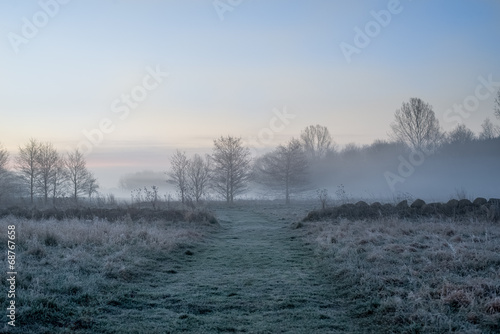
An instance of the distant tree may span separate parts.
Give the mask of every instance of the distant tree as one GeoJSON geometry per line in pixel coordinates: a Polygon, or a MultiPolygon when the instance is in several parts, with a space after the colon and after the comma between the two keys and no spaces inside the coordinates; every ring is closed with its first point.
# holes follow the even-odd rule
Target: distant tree
{"type": "Polygon", "coordinates": [[[57,175],[58,162],[60,158],[58,153],[51,143],[40,143],[38,153],[36,156],[36,160],[38,171],[38,177],[36,181],[36,188],[38,192],[43,198],[45,204],[47,204],[49,196],[52,192],[52,188],[54,185],[54,179],[57,175]]]}
{"type": "Polygon", "coordinates": [[[333,144],[332,138],[327,128],[327,127],[319,125],[310,125],[303,130],[300,137],[304,149],[308,157],[312,160],[318,160],[324,158],[333,148],[334,142],[333,144]]]}
{"type": "Polygon", "coordinates": [[[246,191],[250,173],[250,152],[248,148],[243,147],[241,138],[226,136],[214,140],[214,146],[212,155],[213,169],[212,188],[219,194],[229,203],[233,202],[236,196],[246,191]]]}
{"type": "Polygon", "coordinates": [[[442,140],[443,135],[436,117],[431,105],[418,98],[412,98],[407,102],[403,102],[402,107],[395,112],[395,120],[391,125],[392,132],[391,137],[396,140],[405,143],[411,150],[424,150],[431,151],[435,150],[442,140]]]}
{"type": "Polygon", "coordinates": [[[88,181],[89,173],[86,167],[86,161],[84,156],[77,148],[72,152],[68,152],[65,161],[65,165],[66,173],[70,187],[72,196],[76,204],[79,196],[87,193],[87,185],[88,181]]]}
{"type": "Polygon", "coordinates": [[[463,124],[459,124],[446,136],[447,142],[451,144],[463,144],[474,141],[476,138],[475,134],[468,128],[463,124]]]}
{"type": "Polygon", "coordinates": [[[341,156],[345,158],[352,158],[358,155],[362,152],[362,148],[354,143],[348,143],[343,149],[341,152],[341,156]]]}
{"type": "Polygon", "coordinates": [[[7,168],[7,165],[9,157],[8,151],[4,148],[2,144],[0,142],[0,168],[5,169],[7,168]]]}
{"type": "Polygon", "coordinates": [[[183,152],[176,150],[175,154],[172,155],[171,159],[171,171],[167,172],[168,178],[167,182],[171,183],[176,187],[181,199],[181,203],[185,203],[188,190],[188,173],[189,161],[187,157],[185,152],[183,152]]]}
{"type": "Polygon", "coordinates": [[[497,93],[497,95],[495,101],[494,110],[496,117],[500,119],[500,89],[497,93]]]}
{"type": "Polygon", "coordinates": [[[24,183],[28,185],[30,197],[30,203],[33,205],[34,201],[36,182],[39,174],[38,161],[37,161],[40,148],[40,143],[32,137],[24,147],[19,147],[19,153],[16,159],[17,167],[24,182],[24,183]]]}
{"type": "Polygon", "coordinates": [[[87,177],[87,179],[85,183],[86,189],[86,195],[87,193],[89,199],[91,199],[93,195],[98,193],[99,185],[97,179],[93,173],[92,172],[88,172],[87,177]]]}
{"type": "Polygon", "coordinates": [[[7,166],[9,158],[9,155],[6,149],[0,144],[0,178],[2,174],[7,172],[7,166]]]}
{"type": "Polygon", "coordinates": [[[300,141],[296,139],[292,139],[289,143],[277,147],[274,151],[264,155],[256,161],[256,166],[257,180],[269,187],[280,189],[284,191],[286,204],[290,204],[290,194],[302,188],[307,184],[308,164],[307,158],[300,141]]]}
{"type": "Polygon", "coordinates": [[[8,175],[9,175],[7,166],[9,159],[9,155],[7,150],[0,144],[0,198],[1,200],[3,194],[7,193],[7,183],[8,175]]]}
{"type": "Polygon", "coordinates": [[[376,139],[371,145],[367,146],[364,150],[368,156],[374,158],[378,157],[379,158],[384,155],[388,154],[392,155],[403,152],[405,148],[405,144],[399,141],[391,141],[376,139]]]}
{"type": "Polygon", "coordinates": [[[66,166],[64,156],[59,155],[54,172],[52,180],[52,197],[53,205],[55,206],[57,198],[65,195],[68,185],[69,179],[68,174],[65,167],[66,166]]]}
{"type": "Polygon", "coordinates": [[[195,201],[199,202],[201,198],[205,195],[208,189],[211,178],[211,167],[210,158],[208,155],[204,160],[200,155],[196,154],[189,162],[187,173],[189,184],[189,190],[190,194],[195,201]]]}
{"type": "Polygon", "coordinates": [[[0,204],[5,204],[9,200],[14,198],[17,196],[25,196],[25,188],[24,186],[25,182],[20,175],[11,170],[9,166],[10,155],[5,147],[0,144],[0,204]]]}
{"type": "Polygon", "coordinates": [[[482,126],[481,124],[482,130],[479,136],[479,139],[484,140],[493,139],[499,136],[500,136],[500,128],[494,125],[489,118],[486,118],[482,124],[482,126]]]}

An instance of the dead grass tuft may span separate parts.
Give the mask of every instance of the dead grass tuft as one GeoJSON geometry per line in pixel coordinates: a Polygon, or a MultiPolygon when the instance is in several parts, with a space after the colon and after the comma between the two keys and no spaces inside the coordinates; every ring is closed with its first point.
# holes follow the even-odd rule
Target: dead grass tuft
{"type": "Polygon", "coordinates": [[[34,246],[36,247],[29,248],[26,252],[27,255],[32,256],[39,260],[46,256],[46,253],[44,249],[39,246],[34,246]]]}
{"type": "Polygon", "coordinates": [[[466,307],[470,305],[472,302],[472,298],[463,290],[455,290],[453,291],[452,291],[444,297],[443,302],[448,305],[454,308],[466,307]]]}
{"type": "Polygon", "coordinates": [[[485,310],[487,314],[491,314],[500,313],[500,297],[496,297],[496,298],[486,304],[486,306],[485,310]]]}

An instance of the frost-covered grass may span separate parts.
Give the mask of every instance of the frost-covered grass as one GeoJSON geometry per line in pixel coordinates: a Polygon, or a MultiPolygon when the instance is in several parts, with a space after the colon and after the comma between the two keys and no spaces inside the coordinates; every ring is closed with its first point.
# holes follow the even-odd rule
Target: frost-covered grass
{"type": "Polygon", "coordinates": [[[496,333],[500,332],[500,226],[489,222],[469,221],[441,221],[434,219],[422,219],[415,221],[391,218],[374,221],[352,221],[344,220],[329,222],[305,223],[308,233],[308,239],[318,247],[318,252],[324,259],[339,297],[346,301],[348,313],[354,322],[360,323],[368,332],[401,333],[496,333]]]}
{"type": "MultiPolygon", "coordinates": [[[[215,226],[206,224],[161,222],[137,223],[130,221],[109,222],[101,220],[89,221],[73,219],[69,220],[44,220],[38,221],[14,218],[10,216],[0,220],[0,224],[3,232],[0,236],[0,244],[7,247],[7,225],[15,225],[16,235],[16,299],[17,311],[16,328],[3,327],[10,332],[29,333],[97,333],[113,330],[106,327],[107,317],[113,317],[109,307],[118,305],[123,308],[143,308],[152,301],[140,297],[139,285],[151,279],[151,273],[167,274],[175,271],[177,259],[184,255],[185,249],[202,240],[205,234],[215,226]]],[[[7,257],[3,256],[0,262],[2,268],[7,269],[7,257]]],[[[7,294],[0,295],[0,305],[6,305],[7,294]]],[[[2,279],[2,290],[7,291],[7,281],[2,279]]]]}
{"type": "MultiPolygon", "coordinates": [[[[101,220],[47,220],[35,221],[8,217],[0,220],[0,244],[7,244],[7,225],[16,224],[17,260],[17,333],[221,333],[236,332],[259,333],[463,333],[497,333],[500,328],[500,225],[474,221],[405,220],[389,218],[372,221],[299,222],[312,208],[309,202],[290,207],[274,203],[246,203],[241,206],[217,206],[216,211],[220,224],[124,220],[111,223],[101,220]]],[[[7,296],[0,294],[0,303],[6,306],[7,296]]],[[[2,281],[2,288],[7,291],[7,282],[2,281]]],[[[0,262],[6,269],[6,256],[0,262]]]]}
{"type": "Polygon", "coordinates": [[[290,214],[287,208],[268,205],[260,211],[254,206],[242,208],[221,206],[216,212],[221,226],[178,223],[134,223],[130,221],[110,223],[104,221],[88,222],[76,220],[66,221],[31,221],[8,218],[0,221],[3,226],[14,223],[18,232],[19,250],[18,258],[19,286],[18,333],[229,333],[236,332],[259,333],[330,333],[353,327],[347,319],[339,319],[343,311],[332,298],[330,283],[316,263],[312,249],[304,247],[297,231],[290,229],[290,216],[301,219],[305,209],[290,214]]]}

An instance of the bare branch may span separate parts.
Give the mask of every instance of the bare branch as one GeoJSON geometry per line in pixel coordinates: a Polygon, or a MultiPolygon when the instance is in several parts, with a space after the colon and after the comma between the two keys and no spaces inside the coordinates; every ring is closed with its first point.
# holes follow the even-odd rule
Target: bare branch
{"type": "Polygon", "coordinates": [[[30,199],[31,204],[34,204],[35,186],[36,182],[39,172],[37,161],[38,153],[39,155],[40,145],[38,141],[32,138],[28,142],[24,147],[19,147],[19,154],[16,159],[16,163],[23,180],[29,187],[30,199]]]}
{"type": "Polygon", "coordinates": [[[500,134],[500,129],[499,127],[494,125],[489,118],[486,118],[482,124],[482,126],[481,124],[482,130],[479,136],[479,139],[483,140],[487,140],[497,138],[500,134]]]}
{"type": "Polygon", "coordinates": [[[88,180],[89,173],[86,167],[86,162],[84,157],[82,153],[77,149],[75,151],[68,153],[66,157],[65,164],[66,171],[71,188],[72,196],[76,203],[79,195],[86,194],[87,188],[86,188],[88,180]]]}
{"type": "Polygon", "coordinates": [[[447,136],[447,142],[451,144],[465,144],[465,143],[474,141],[476,138],[475,134],[468,128],[463,124],[458,124],[447,136]]]}
{"type": "Polygon", "coordinates": [[[228,202],[232,203],[235,197],[247,190],[247,184],[250,174],[250,154],[249,149],[242,146],[241,138],[227,136],[214,140],[214,148],[211,158],[213,162],[213,179],[212,188],[218,193],[228,202]]]}
{"type": "Polygon", "coordinates": [[[185,203],[187,193],[188,189],[188,179],[187,174],[188,170],[189,162],[185,154],[187,153],[176,150],[175,154],[171,158],[171,171],[167,172],[168,178],[167,182],[174,184],[178,191],[181,199],[181,203],[185,203]]]}
{"type": "Polygon", "coordinates": [[[289,204],[290,200],[290,194],[299,189],[307,183],[308,162],[301,143],[296,139],[292,139],[288,144],[279,146],[272,152],[265,155],[256,161],[255,167],[257,175],[257,181],[269,187],[282,189],[284,191],[286,203],[289,204]]]}
{"type": "Polygon", "coordinates": [[[320,159],[325,157],[329,151],[333,150],[333,142],[330,134],[327,128],[323,126],[317,125],[311,125],[305,128],[301,134],[301,139],[303,147],[308,157],[314,160],[320,159]]]}
{"type": "Polygon", "coordinates": [[[436,118],[432,106],[418,98],[411,98],[409,102],[403,102],[402,107],[395,112],[395,122],[391,123],[392,132],[391,137],[398,141],[405,143],[410,149],[417,150],[435,150],[441,142],[443,138],[443,134],[439,126],[439,122],[436,118]]]}

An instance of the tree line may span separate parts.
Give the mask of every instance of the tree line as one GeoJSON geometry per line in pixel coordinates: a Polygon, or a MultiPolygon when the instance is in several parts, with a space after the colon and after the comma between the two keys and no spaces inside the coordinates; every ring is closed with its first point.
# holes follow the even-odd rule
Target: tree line
{"type": "MultiPolygon", "coordinates": [[[[251,181],[270,190],[281,192],[286,203],[290,203],[290,195],[305,190],[311,190],[317,185],[312,182],[311,176],[319,172],[318,166],[328,165],[333,168],[339,161],[356,160],[362,152],[371,155],[386,151],[399,152],[404,150],[411,151],[423,151],[428,154],[434,154],[447,147],[464,145],[471,142],[492,140],[500,137],[500,128],[492,123],[488,117],[482,124],[482,131],[477,135],[463,124],[459,124],[449,132],[443,131],[431,105],[418,98],[412,98],[395,111],[394,118],[389,135],[390,141],[376,140],[373,144],[362,147],[351,142],[338,152],[327,127],[319,125],[310,125],[303,130],[298,139],[294,138],[283,144],[278,145],[273,151],[251,160],[249,149],[244,147],[241,138],[226,136],[214,140],[213,152],[203,158],[197,154],[191,159],[187,157],[186,153],[179,150],[171,157],[171,169],[167,172],[168,182],[174,185],[182,202],[193,200],[198,202],[208,193],[213,192],[228,202],[233,202],[235,197],[247,191],[251,181]]],[[[494,115],[500,119],[500,91],[495,102],[494,115]]]]}
{"type": "Polygon", "coordinates": [[[87,169],[85,156],[77,149],[65,154],[59,153],[50,142],[41,142],[32,138],[25,145],[18,148],[18,154],[13,160],[15,171],[8,170],[8,165],[10,158],[6,149],[0,146],[0,200],[7,195],[17,194],[22,197],[27,196],[32,206],[38,198],[42,200],[44,205],[48,205],[50,201],[55,205],[58,198],[71,197],[76,204],[79,197],[90,197],[97,192],[99,186],[97,180],[92,172],[87,169]]]}
{"type": "Polygon", "coordinates": [[[273,151],[251,160],[249,148],[243,146],[243,142],[241,138],[230,136],[222,136],[214,140],[213,154],[202,157],[196,153],[191,159],[187,157],[186,153],[178,150],[171,157],[171,169],[167,172],[168,182],[174,185],[182,203],[189,201],[199,201],[211,191],[216,194],[227,202],[232,203],[236,197],[248,190],[250,180],[270,188],[283,190],[286,203],[290,203],[290,194],[307,187],[309,166],[310,162],[324,158],[332,149],[334,144],[331,135],[326,127],[319,125],[310,125],[301,134],[300,139],[291,138],[287,143],[277,146],[273,151]]]}
{"type": "MultiPolygon", "coordinates": [[[[487,119],[482,123],[482,131],[477,135],[463,124],[458,125],[448,133],[442,130],[431,105],[418,98],[412,98],[395,111],[394,118],[389,135],[390,141],[377,140],[373,144],[362,147],[352,143],[346,145],[342,150],[338,150],[327,127],[319,125],[310,125],[303,130],[298,138],[292,138],[288,141],[275,147],[272,151],[261,156],[252,158],[248,147],[244,147],[241,137],[222,136],[214,140],[212,153],[203,157],[197,154],[189,158],[184,151],[178,150],[170,157],[171,167],[166,173],[168,182],[174,185],[182,203],[189,201],[199,202],[210,194],[214,194],[231,204],[240,195],[246,192],[253,183],[272,191],[281,193],[286,203],[290,202],[291,195],[306,190],[311,190],[318,185],[312,183],[312,176],[319,173],[318,166],[326,167],[330,173],[334,173],[335,167],[350,159],[354,162],[362,151],[369,155],[381,155],[385,152],[403,149],[413,151],[423,151],[427,153],[435,153],[447,145],[461,145],[477,141],[493,140],[500,137],[500,128],[487,119]]],[[[50,142],[41,142],[31,138],[24,146],[19,147],[17,156],[13,159],[14,171],[8,168],[10,159],[8,151],[0,145],[0,199],[17,194],[22,197],[28,197],[32,205],[40,198],[46,206],[51,201],[54,206],[58,198],[72,198],[75,203],[82,197],[90,198],[97,193],[99,186],[94,174],[87,169],[84,155],[77,150],[63,154],[59,153],[50,142]]],[[[494,114],[500,120],[500,91],[495,101],[494,114]]],[[[151,197],[155,201],[157,197],[156,186],[151,197]]]]}
{"type": "MultiPolygon", "coordinates": [[[[463,143],[475,140],[485,140],[497,138],[500,134],[500,128],[494,125],[488,117],[481,124],[482,130],[478,136],[471,130],[462,123],[457,125],[453,130],[447,133],[442,130],[431,105],[418,98],[411,98],[408,102],[404,102],[401,107],[395,113],[395,120],[391,125],[392,132],[390,135],[394,140],[406,144],[411,150],[417,150],[434,151],[444,144],[463,143]]],[[[495,103],[495,115],[500,119],[500,90],[495,103]]]]}

